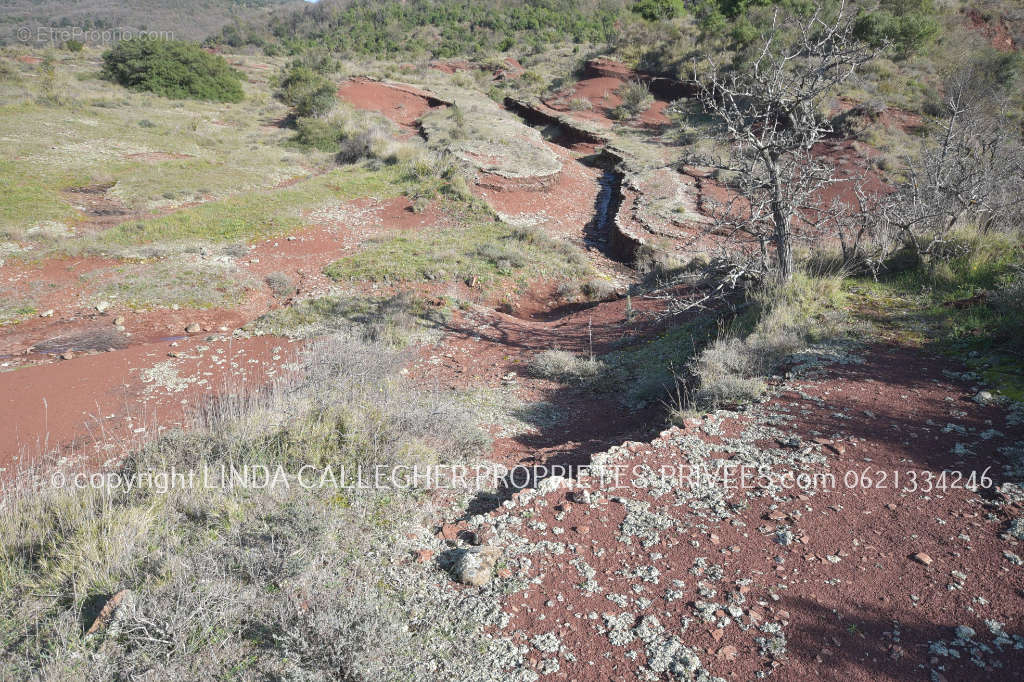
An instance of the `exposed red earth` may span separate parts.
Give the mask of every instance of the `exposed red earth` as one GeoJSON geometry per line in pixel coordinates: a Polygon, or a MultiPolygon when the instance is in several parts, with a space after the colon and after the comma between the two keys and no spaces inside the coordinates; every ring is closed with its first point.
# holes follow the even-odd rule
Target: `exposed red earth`
{"type": "Polygon", "coordinates": [[[406,196],[383,200],[361,198],[307,213],[305,230],[253,243],[246,255],[235,259],[236,277],[251,284],[243,301],[230,308],[201,310],[175,309],[131,310],[112,301],[101,313],[95,306],[101,290],[119,268],[136,267],[111,258],[55,258],[25,264],[5,263],[2,275],[12,292],[31,295],[40,314],[3,330],[0,340],[0,397],[6,400],[0,432],[0,478],[4,479],[41,461],[48,449],[57,448],[63,457],[73,454],[89,466],[101,465],[109,458],[98,447],[120,442],[123,455],[131,442],[183,421],[182,398],[194,408],[194,394],[215,395],[227,390],[255,390],[273,379],[282,363],[265,357],[275,346],[288,346],[288,340],[270,337],[233,339],[230,333],[264,313],[289,302],[276,300],[262,279],[269,273],[287,273],[297,285],[293,297],[307,297],[326,290],[331,282],[322,274],[323,265],[354,252],[365,239],[389,232],[445,225],[449,219],[434,203],[421,213],[414,213],[406,196]],[[222,347],[225,343],[237,353],[247,353],[244,377],[227,363],[208,369],[182,359],[170,359],[183,380],[203,381],[170,400],[152,398],[144,373],[168,361],[168,353],[191,355],[196,346],[222,347]],[[124,420],[111,421],[105,415],[123,415],[132,410],[134,429],[146,425],[146,432],[127,433],[124,420]],[[188,335],[186,327],[196,324],[201,331],[188,335]],[[18,390],[30,377],[30,391],[18,390]],[[211,335],[222,340],[215,343],[202,340],[211,335]]]}
{"type": "MultiPolygon", "coordinates": [[[[994,505],[1006,466],[1014,467],[1012,443],[1024,436],[1021,418],[971,400],[976,386],[949,377],[949,361],[905,349],[878,347],[856,351],[811,350],[766,401],[742,412],[718,411],[665,431],[655,441],[629,441],[595,457],[578,480],[556,478],[513,496],[511,504],[458,525],[505,549],[496,588],[511,619],[499,632],[530,650],[527,664],[545,679],[641,679],[679,666],[729,679],[749,679],[767,672],[777,679],[974,679],[1013,676],[1024,662],[1021,608],[1020,542],[1007,534],[1007,523],[1020,513],[1019,506],[994,505]],[[709,485],[690,489],[683,467],[719,463],[739,454],[732,464],[765,463],[773,471],[832,475],[802,489],[766,486],[755,474],[740,488],[738,468],[709,485]],[[988,487],[976,492],[967,488],[972,480],[988,487]]],[[[541,457],[527,464],[558,461],[541,457]]]]}
{"type": "Polygon", "coordinates": [[[187,337],[136,344],[120,350],[71,356],[68,360],[24,366],[16,370],[0,372],[0,460],[0,481],[7,483],[27,469],[54,463],[67,463],[76,471],[116,466],[122,456],[169,428],[191,424],[189,419],[207,398],[232,393],[248,393],[268,384],[284,372],[282,365],[294,360],[295,348],[289,340],[273,337],[236,338],[220,335],[208,341],[204,335],[187,337]]]}
{"type": "Polygon", "coordinates": [[[966,18],[971,28],[985,37],[994,48],[1007,52],[1019,49],[1019,45],[1015,42],[1012,34],[1004,18],[999,16],[986,19],[978,9],[973,8],[966,10],[966,18]]]}
{"type": "Polygon", "coordinates": [[[354,78],[343,82],[338,89],[338,96],[360,109],[378,112],[414,134],[417,130],[415,123],[419,118],[437,103],[431,105],[431,96],[427,93],[408,86],[401,86],[384,83],[365,78],[354,78]]]}

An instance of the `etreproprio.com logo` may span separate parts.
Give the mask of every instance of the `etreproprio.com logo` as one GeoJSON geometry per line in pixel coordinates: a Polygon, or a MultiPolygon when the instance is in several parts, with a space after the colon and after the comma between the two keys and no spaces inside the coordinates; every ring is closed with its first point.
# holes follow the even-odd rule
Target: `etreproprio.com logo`
{"type": "Polygon", "coordinates": [[[153,31],[122,27],[107,28],[63,27],[37,26],[38,27],[20,26],[15,33],[19,42],[49,43],[53,44],[74,41],[90,44],[98,44],[113,43],[132,38],[149,38],[174,39],[174,31],[153,31]]]}

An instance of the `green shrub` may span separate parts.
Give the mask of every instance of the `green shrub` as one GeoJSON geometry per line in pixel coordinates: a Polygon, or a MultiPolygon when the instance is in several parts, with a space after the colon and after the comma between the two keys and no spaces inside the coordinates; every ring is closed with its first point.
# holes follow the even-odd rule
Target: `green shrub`
{"type": "Polygon", "coordinates": [[[334,123],[320,118],[298,118],[296,122],[297,133],[295,141],[302,146],[317,149],[324,152],[333,153],[338,151],[345,134],[341,127],[334,123]]]}
{"type": "Polygon", "coordinates": [[[65,42],[64,45],[65,49],[71,52],[81,52],[84,46],[84,44],[80,41],[71,39],[65,42]]]}
{"type": "Polygon", "coordinates": [[[182,41],[147,38],[132,38],[121,42],[103,55],[103,76],[130,89],[155,93],[162,96],[178,99],[195,99],[225,102],[237,102],[243,99],[240,74],[229,66],[222,56],[208,53],[195,44],[182,41]]]}
{"type": "Polygon", "coordinates": [[[682,0],[639,0],[629,9],[634,13],[649,21],[654,21],[672,19],[679,16],[685,12],[685,6],[682,0]]]}
{"type": "Polygon", "coordinates": [[[331,111],[336,103],[335,87],[331,82],[310,67],[303,64],[293,64],[281,78],[276,95],[280,101],[294,108],[297,117],[322,117],[331,111]]]}
{"type": "Polygon", "coordinates": [[[352,164],[373,156],[373,149],[374,135],[369,131],[362,131],[346,137],[341,141],[339,150],[336,159],[340,164],[352,164]]]}
{"type": "Polygon", "coordinates": [[[863,13],[858,19],[854,31],[855,36],[876,47],[880,47],[888,43],[898,53],[905,55],[918,51],[938,35],[940,28],[935,7],[932,0],[884,0],[876,11],[863,13]]]}
{"type": "Polygon", "coordinates": [[[633,81],[622,86],[616,92],[623,102],[612,112],[613,117],[620,119],[632,119],[649,108],[654,100],[647,86],[639,81],[633,81]]]}

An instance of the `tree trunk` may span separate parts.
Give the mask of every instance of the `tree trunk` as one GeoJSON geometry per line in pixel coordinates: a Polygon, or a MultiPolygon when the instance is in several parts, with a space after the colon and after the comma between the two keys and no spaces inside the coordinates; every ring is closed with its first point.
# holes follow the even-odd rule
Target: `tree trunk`
{"type": "Polygon", "coordinates": [[[793,256],[790,229],[790,215],[783,202],[783,191],[777,165],[778,157],[772,154],[768,165],[769,173],[773,187],[773,196],[771,202],[772,215],[774,226],[772,240],[776,249],[779,269],[778,280],[782,283],[786,283],[791,279],[793,271],[793,256]]]}
{"type": "Polygon", "coordinates": [[[777,253],[779,271],[778,280],[782,283],[788,283],[792,276],[794,267],[791,237],[789,227],[789,218],[781,208],[776,208],[773,212],[775,227],[772,239],[777,253]]]}

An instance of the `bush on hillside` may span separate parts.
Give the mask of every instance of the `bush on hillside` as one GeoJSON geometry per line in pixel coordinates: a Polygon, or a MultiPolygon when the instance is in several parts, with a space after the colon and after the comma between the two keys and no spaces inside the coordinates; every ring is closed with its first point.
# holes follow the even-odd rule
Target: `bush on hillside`
{"type": "Polygon", "coordinates": [[[647,85],[639,81],[632,81],[617,89],[616,94],[622,99],[621,104],[611,112],[613,118],[621,120],[632,119],[650,108],[654,101],[647,85]]]}
{"type": "Polygon", "coordinates": [[[240,74],[229,66],[223,57],[206,52],[197,45],[183,41],[148,38],[132,38],[121,42],[103,55],[103,76],[132,90],[147,91],[174,99],[195,99],[225,102],[239,102],[243,97],[240,74]]]}
{"type": "Polygon", "coordinates": [[[933,0],[883,0],[877,10],[864,13],[858,18],[855,29],[855,36],[876,47],[888,44],[899,54],[907,55],[922,48],[938,35],[940,28],[933,0]]]}
{"type": "Polygon", "coordinates": [[[342,141],[345,137],[345,131],[333,121],[319,118],[297,118],[295,124],[297,133],[295,140],[299,145],[308,148],[314,148],[320,151],[331,153],[337,152],[342,141]]]}
{"type": "Polygon", "coordinates": [[[683,0],[639,0],[629,9],[634,13],[649,21],[655,21],[673,19],[685,12],[685,6],[683,0]]]}
{"type": "Polygon", "coordinates": [[[329,113],[336,104],[335,88],[331,82],[308,65],[298,63],[292,65],[280,79],[276,96],[283,103],[294,108],[296,117],[322,117],[329,113]]]}

